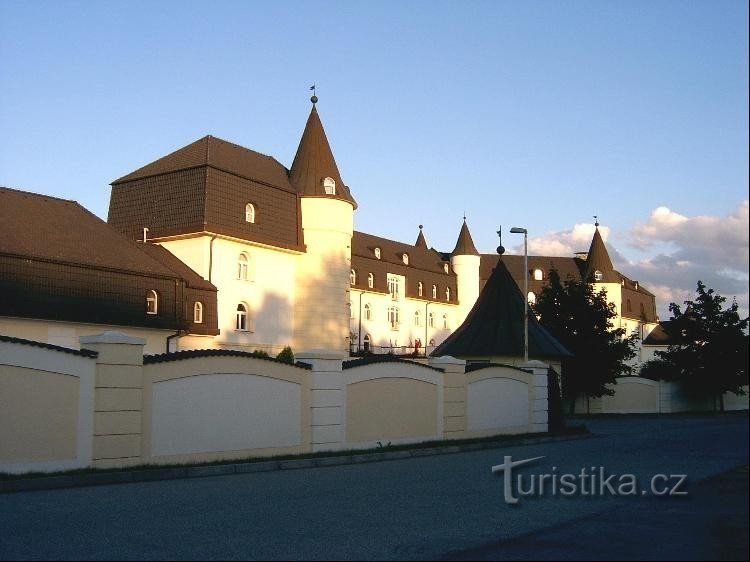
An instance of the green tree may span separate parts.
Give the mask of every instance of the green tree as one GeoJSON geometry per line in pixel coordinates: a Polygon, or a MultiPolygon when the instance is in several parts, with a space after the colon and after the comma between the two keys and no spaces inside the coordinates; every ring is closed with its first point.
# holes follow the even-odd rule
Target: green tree
{"type": "Polygon", "coordinates": [[[670,321],[664,324],[670,343],[666,351],[657,351],[655,359],[644,364],[640,375],[652,378],[679,382],[687,396],[694,398],[713,397],[714,403],[723,411],[723,393],[745,394],[741,386],[748,384],[748,318],[740,319],[737,302],[733,302],[728,308],[722,307],[727,300],[698,280],[695,300],[684,300],[685,310],[675,303],[671,303],[669,308],[672,315],[670,321]]]}
{"type": "Polygon", "coordinates": [[[635,336],[625,337],[625,329],[615,329],[612,321],[617,315],[613,304],[608,303],[605,291],[595,292],[591,283],[569,279],[562,283],[557,271],[552,270],[547,283],[533,308],[541,324],[572,353],[573,357],[564,359],[562,365],[562,383],[563,397],[570,402],[570,413],[574,413],[576,397],[582,396],[597,397],[614,394],[607,384],[615,384],[618,376],[630,373],[631,368],[626,361],[635,356],[635,336]]]}
{"type": "Polygon", "coordinates": [[[286,346],[276,357],[277,360],[285,362],[285,363],[294,364],[295,360],[293,352],[290,346],[286,346]]]}

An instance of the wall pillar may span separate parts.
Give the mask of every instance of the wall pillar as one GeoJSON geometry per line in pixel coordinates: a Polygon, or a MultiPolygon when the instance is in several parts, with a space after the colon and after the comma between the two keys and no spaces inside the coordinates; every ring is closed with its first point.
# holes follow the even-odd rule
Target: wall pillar
{"type": "Polygon", "coordinates": [[[429,366],[443,370],[443,434],[445,439],[456,439],[465,437],[466,433],[466,378],[465,373],[466,361],[449,356],[443,356],[429,359],[429,366]]]}
{"type": "Polygon", "coordinates": [[[342,369],[345,353],[317,350],[296,354],[295,360],[311,365],[312,369],[310,386],[311,392],[310,401],[311,415],[310,448],[312,452],[339,450],[343,448],[345,438],[344,431],[344,410],[345,396],[342,369]]]}
{"type": "Polygon", "coordinates": [[[129,466],[140,464],[142,452],[143,371],[143,352],[145,340],[117,332],[108,331],[101,334],[79,337],[81,348],[98,352],[95,380],[93,450],[92,460],[94,468],[105,468],[129,466]]]}
{"type": "Polygon", "coordinates": [[[548,395],[548,365],[538,360],[532,360],[525,363],[520,364],[519,367],[531,373],[532,377],[531,403],[530,406],[531,418],[530,422],[532,432],[548,432],[548,412],[549,408],[548,395]]]}

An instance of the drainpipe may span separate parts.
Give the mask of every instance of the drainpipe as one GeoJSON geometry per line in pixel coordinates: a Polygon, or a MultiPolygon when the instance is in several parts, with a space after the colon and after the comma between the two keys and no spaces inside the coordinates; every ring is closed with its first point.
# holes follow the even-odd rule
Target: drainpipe
{"type": "Polygon", "coordinates": [[[357,350],[358,354],[361,350],[362,332],[362,292],[360,292],[359,297],[359,315],[358,320],[359,318],[358,337],[358,345],[357,350]]]}
{"type": "Polygon", "coordinates": [[[209,263],[208,280],[210,284],[212,281],[212,275],[213,253],[213,244],[215,240],[218,237],[215,235],[211,237],[209,248],[209,263]]]}

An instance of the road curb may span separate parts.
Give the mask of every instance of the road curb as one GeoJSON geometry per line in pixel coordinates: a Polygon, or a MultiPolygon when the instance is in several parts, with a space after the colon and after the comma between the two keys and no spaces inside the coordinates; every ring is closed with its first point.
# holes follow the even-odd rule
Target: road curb
{"type": "Polygon", "coordinates": [[[353,452],[349,455],[249,462],[241,462],[216,465],[173,467],[149,469],[135,469],[107,472],[79,474],[66,474],[47,477],[23,478],[0,481],[0,493],[6,493],[131,483],[163,480],[186,479],[283,470],[291,470],[398,460],[499,448],[572,440],[577,440],[598,437],[594,434],[583,434],[556,436],[530,437],[456,445],[448,445],[404,450],[360,453],[353,452]]]}

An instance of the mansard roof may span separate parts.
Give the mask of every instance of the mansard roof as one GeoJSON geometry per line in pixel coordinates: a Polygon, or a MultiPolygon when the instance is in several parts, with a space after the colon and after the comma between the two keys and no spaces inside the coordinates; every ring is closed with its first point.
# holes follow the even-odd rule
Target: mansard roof
{"type": "MultiPolygon", "coordinates": [[[[524,356],[524,320],[525,300],[504,262],[501,257],[490,276],[474,306],[461,326],[432,352],[432,356],[449,355],[456,357],[524,356]]],[[[557,358],[570,356],[568,350],[545,329],[539,324],[533,314],[529,314],[528,327],[529,354],[530,358],[541,357],[550,357],[557,358]]]]}
{"type": "Polygon", "coordinates": [[[462,255],[471,255],[478,256],[480,255],[475,246],[468,228],[466,221],[464,219],[456,245],[452,253],[453,256],[462,255]]]}
{"type": "Polygon", "coordinates": [[[0,290],[4,298],[0,300],[0,314],[5,316],[172,330],[185,330],[190,333],[214,335],[218,333],[216,309],[217,289],[163,248],[130,241],[106,223],[73,201],[4,188],[0,188],[0,205],[7,213],[7,220],[0,222],[0,290]],[[145,299],[149,291],[156,291],[160,304],[158,314],[146,314],[145,299]],[[195,324],[191,321],[193,304],[198,300],[205,306],[203,323],[195,324]]]}
{"type": "Polygon", "coordinates": [[[112,186],[135,180],[204,166],[209,166],[242,177],[264,183],[289,192],[296,192],[289,181],[287,169],[274,158],[243,147],[228,141],[208,135],[196,141],[148,164],[112,182],[112,186]]]}
{"type": "Polygon", "coordinates": [[[333,198],[348,201],[356,210],[357,205],[348,188],[344,183],[339,172],[337,165],[315,106],[313,105],[304,130],[289,173],[289,179],[292,185],[301,196],[315,196],[333,198]],[[323,180],[328,177],[335,181],[335,195],[326,194],[323,184],[323,180]]]}
{"type": "Polygon", "coordinates": [[[406,276],[405,296],[412,298],[452,303],[457,303],[457,277],[439,251],[403,243],[361,232],[354,231],[352,242],[352,268],[358,273],[354,288],[383,293],[387,292],[387,273],[406,276]],[[374,287],[370,288],[367,284],[367,277],[370,272],[374,277],[374,287]],[[437,296],[433,299],[431,291],[432,284],[437,287],[437,296]],[[446,301],[445,288],[450,288],[450,300],[446,301]],[[423,283],[423,295],[419,296],[419,282],[423,283]],[[380,248],[380,259],[375,256],[375,248],[380,248]],[[403,262],[404,253],[408,256],[408,264],[403,262]]]}

